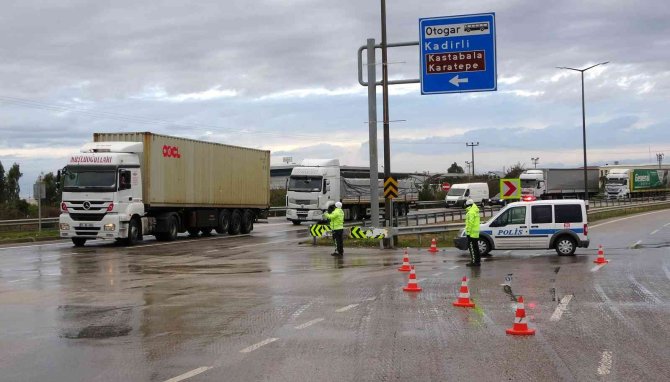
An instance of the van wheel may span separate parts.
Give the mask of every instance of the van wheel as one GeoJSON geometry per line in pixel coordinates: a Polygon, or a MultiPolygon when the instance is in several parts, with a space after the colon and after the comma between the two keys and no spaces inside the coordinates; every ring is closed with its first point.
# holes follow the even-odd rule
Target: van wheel
{"type": "Polygon", "coordinates": [[[83,247],[85,244],[87,240],[88,239],[82,238],[72,238],[73,245],[76,247],[83,247]]]}
{"type": "Polygon", "coordinates": [[[575,254],[576,248],[576,244],[575,240],[568,236],[562,236],[556,241],[555,246],[555,250],[559,256],[570,256],[575,254]]]}
{"type": "Polygon", "coordinates": [[[478,239],[478,244],[480,255],[481,256],[485,256],[489,254],[491,250],[491,246],[488,241],[488,240],[481,238],[478,239]]]}
{"type": "Polygon", "coordinates": [[[231,220],[229,225],[228,232],[231,235],[235,235],[239,234],[241,230],[242,220],[242,216],[240,211],[238,210],[234,210],[231,216],[231,220]]]}

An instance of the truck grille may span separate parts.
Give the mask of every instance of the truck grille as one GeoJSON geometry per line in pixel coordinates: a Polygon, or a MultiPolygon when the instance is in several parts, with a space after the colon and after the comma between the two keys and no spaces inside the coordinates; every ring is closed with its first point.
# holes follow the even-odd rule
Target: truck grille
{"type": "Polygon", "coordinates": [[[69,214],[72,220],[77,221],[102,221],[102,220],[106,214],[105,213],[99,214],[101,213],[71,213],[69,214]]]}
{"type": "MultiPolygon", "coordinates": [[[[111,202],[107,201],[89,201],[89,206],[88,211],[97,211],[106,210],[108,206],[111,202]]],[[[68,208],[75,211],[85,211],[87,210],[84,206],[85,201],[66,201],[68,208]]]]}
{"type": "Polygon", "coordinates": [[[75,231],[78,236],[97,236],[97,234],[100,230],[100,227],[75,227],[75,231]]]}
{"type": "Polygon", "coordinates": [[[295,200],[295,204],[304,205],[315,204],[316,202],[317,201],[309,200],[295,200]]]}

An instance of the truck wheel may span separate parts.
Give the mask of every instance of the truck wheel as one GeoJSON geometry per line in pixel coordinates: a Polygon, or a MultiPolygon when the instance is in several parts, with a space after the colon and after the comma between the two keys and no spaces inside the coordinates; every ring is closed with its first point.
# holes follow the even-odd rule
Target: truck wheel
{"type": "Polygon", "coordinates": [[[75,247],[83,247],[85,244],[87,240],[88,239],[82,238],[72,238],[72,241],[75,247]]]}
{"type": "Polygon", "coordinates": [[[245,209],[242,215],[241,230],[240,230],[242,234],[246,234],[250,233],[253,229],[254,219],[254,215],[252,211],[248,209],[245,209]]]}
{"type": "Polygon", "coordinates": [[[360,220],[359,211],[359,210],[358,206],[353,206],[351,209],[351,220],[356,221],[360,220]]]}
{"type": "Polygon", "coordinates": [[[228,210],[224,210],[220,212],[219,216],[218,225],[216,228],[216,232],[219,234],[223,234],[227,232],[228,230],[231,218],[231,212],[228,210]]]}
{"type": "Polygon", "coordinates": [[[556,241],[555,246],[556,253],[560,256],[570,256],[575,254],[576,248],[576,244],[575,240],[568,236],[562,236],[556,241]]]}
{"type": "Polygon", "coordinates": [[[200,230],[197,228],[188,228],[187,231],[190,237],[198,237],[198,234],[200,230]]]}
{"type": "Polygon", "coordinates": [[[168,241],[173,241],[177,239],[178,235],[178,221],[176,217],[175,216],[171,216],[168,220],[168,231],[165,235],[165,240],[168,241]]]}
{"type": "Polygon", "coordinates": [[[231,235],[235,235],[239,234],[241,230],[242,220],[242,215],[240,211],[238,210],[234,210],[231,216],[231,220],[229,225],[228,232],[231,235]]]}
{"type": "Polygon", "coordinates": [[[124,244],[127,246],[131,246],[137,243],[138,242],[141,235],[140,230],[141,232],[141,229],[138,223],[137,219],[131,219],[129,223],[128,230],[128,235],[126,239],[124,240],[124,244]]]}
{"type": "Polygon", "coordinates": [[[302,222],[301,221],[293,220],[292,219],[292,224],[298,226],[299,224],[300,226],[302,222]]]}

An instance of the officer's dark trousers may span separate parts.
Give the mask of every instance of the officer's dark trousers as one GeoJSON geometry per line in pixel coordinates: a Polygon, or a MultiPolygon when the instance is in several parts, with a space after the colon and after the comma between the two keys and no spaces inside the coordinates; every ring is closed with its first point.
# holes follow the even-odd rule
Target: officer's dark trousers
{"type": "Polygon", "coordinates": [[[336,246],[336,251],[339,255],[343,255],[343,229],[339,229],[341,230],[333,230],[333,239],[335,240],[336,246]]]}
{"type": "Polygon", "coordinates": [[[469,250],[471,259],[470,262],[476,264],[480,264],[481,260],[478,243],[479,238],[473,238],[469,236],[468,235],[469,250]]]}

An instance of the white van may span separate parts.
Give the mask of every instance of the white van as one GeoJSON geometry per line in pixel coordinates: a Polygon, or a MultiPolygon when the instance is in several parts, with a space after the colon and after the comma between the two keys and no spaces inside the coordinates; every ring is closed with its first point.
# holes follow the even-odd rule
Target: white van
{"type": "MultiPolygon", "coordinates": [[[[559,255],[573,255],[577,247],[586,249],[589,245],[587,216],[584,200],[576,200],[564,199],[562,200],[546,200],[527,202],[515,202],[506,206],[487,222],[480,225],[479,250],[482,255],[488,254],[491,250],[504,249],[555,249],[559,255]]],[[[467,240],[463,229],[455,241],[456,247],[462,250],[467,250],[467,240]]]]}
{"type": "Polygon", "coordinates": [[[489,198],[489,189],[487,183],[468,183],[464,184],[455,184],[451,186],[445,198],[446,206],[449,207],[463,207],[467,199],[473,199],[474,202],[480,205],[489,198]]]}

